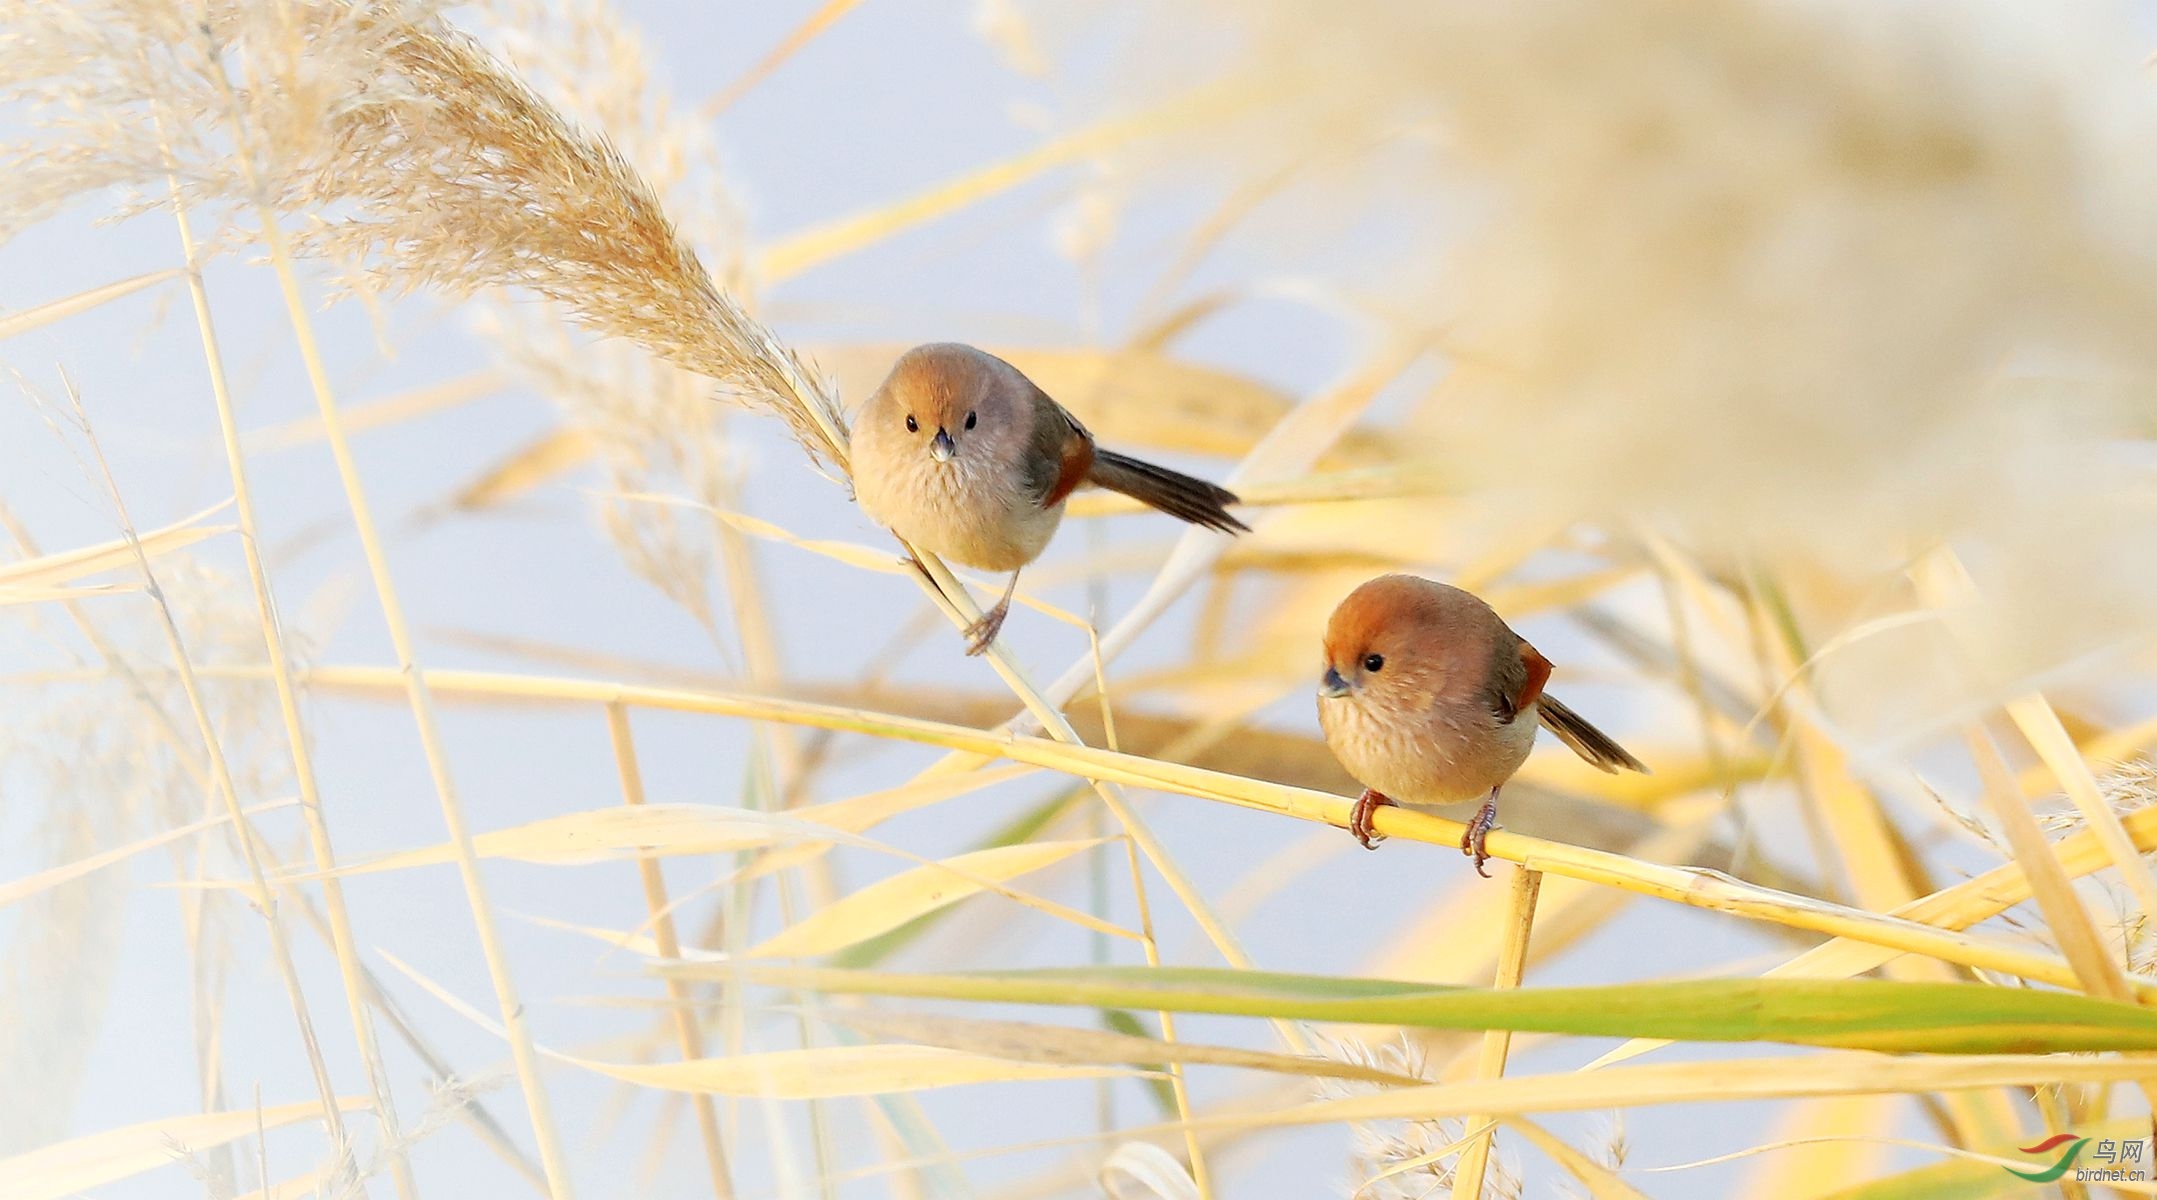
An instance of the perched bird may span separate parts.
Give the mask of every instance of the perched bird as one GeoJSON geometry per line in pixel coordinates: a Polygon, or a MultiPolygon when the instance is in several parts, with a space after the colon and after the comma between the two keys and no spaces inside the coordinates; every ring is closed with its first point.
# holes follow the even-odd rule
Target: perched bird
{"type": "Polygon", "coordinates": [[[969,654],[981,654],[992,643],[1008,612],[1019,570],[1039,556],[1060,523],[1067,498],[1082,482],[1119,492],[1190,523],[1230,533],[1249,529],[1225,508],[1240,501],[1234,493],[1204,481],[1097,447],[1091,435],[1076,419],[1009,363],[970,346],[944,343],[919,346],[904,354],[856,417],[851,432],[851,456],[857,500],[869,515],[909,544],[976,569],[1013,572],[1000,601],[967,631],[969,654]]]}
{"type": "Polygon", "coordinates": [[[1444,805],[1484,797],[1460,844],[1483,872],[1485,835],[1495,825],[1498,790],[1526,761],[1540,722],[1587,762],[1607,772],[1648,770],[1624,748],[1543,690],[1553,666],[1510,628],[1488,604],[1463,589],[1396,573],[1367,581],[1341,602],[1330,617],[1324,640],[1325,667],[1318,691],[1318,713],[1328,747],[1365,790],[1354,808],[1349,831],[1367,848],[1375,848],[1371,823],[1376,807],[1393,804],[1444,805]]]}

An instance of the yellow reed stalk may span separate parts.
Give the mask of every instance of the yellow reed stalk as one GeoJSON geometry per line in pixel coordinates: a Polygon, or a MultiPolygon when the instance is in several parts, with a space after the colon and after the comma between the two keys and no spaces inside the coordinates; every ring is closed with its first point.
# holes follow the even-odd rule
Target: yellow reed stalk
{"type": "MultiPolygon", "coordinates": [[[[1141,941],[1145,961],[1149,967],[1160,967],[1161,961],[1138,849],[1126,826],[1124,841],[1140,925],[1141,941]]],[[[1104,741],[1111,751],[1117,748],[1113,711],[1104,669],[1095,640],[1096,691],[1103,723],[1104,741]]],[[[1191,1176],[1201,1199],[1212,1195],[1211,1183],[1197,1132],[1187,1129],[1184,1138],[1191,1176]]],[[[1184,1063],[1172,1060],[1167,1065],[1170,1085],[1179,1119],[1187,1123],[1192,1115],[1184,1063]]],[[[1174,1013],[1164,1009],[1157,1011],[1163,1041],[1172,1045],[1177,1042],[1174,1013]]]]}
{"type": "Polygon", "coordinates": [[[384,1141],[390,1149],[390,1169],[399,1197],[413,1200],[418,1194],[362,982],[362,971],[341,881],[326,874],[335,870],[336,860],[322,808],[319,786],[267,571],[262,558],[259,527],[225,365],[201,271],[201,258],[177,180],[169,182],[175,219],[186,265],[184,272],[203,350],[235,501],[245,559],[299,795],[311,856],[322,881],[326,923],[359,1053],[367,1074],[384,1141]]]}
{"type": "Polygon", "coordinates": [[[2082,758],[2053,709],[2040,692],[2009,702],[2006,710],[2045,765],[2050,770],[2104,848],[2144,914],[2157,919],[2157,879],[2125,833],[2119,815],[2104,801],[2088,763],[2082,758]]]}
{"type": "MultiPolygon", "coordinates": [[[[204,798],[206,819],[216,808],[216,789],[207,766],[200,762],[164,706],[151,694],[141,676],[88,615],[79,599],[64,600],[60,605],[110,672],[128,681],[153,730],[204,798]]],[[[215,1047],[218,1024],[215,1014],[203,1002],[204,977],[198,969],[203,960],[201,940],[206,896],[183,896],[179,903],[180,923],[190,969],[195,1058],[201,1085],[199,1098],[205,1113],[221,1111],[225,1106],[221,1071],[215,1047]]],[[[26,560],[56,557],[42,555],[36,542],[5,502],[0,500],[0,521],[26,560]]],[[[203,858],[199,848],[191,871],[179,846],[171,851],[176,876],[199,880],[203,858]]],[[[157,537],[135,539],[147,550],[157,537]]],[[[229,1153],[221,1148],[210,1153],[229,1153]]]]}
{"type": "MultiPolygon", "coordinates": [[[[573,1186],[540,1076],[523,1004],[519,1001],[494,914],[471,844],[471,833],[450,770],[439,724],[364,489],[301,293],[289,250],[274,213],[266,204],[257,204],[257,212],[292,327],[388,631],[448,832],[457,849],[459,871],[496,997],[553,1200],[574,1200],[573,1186]]],[[[226,80],[227,98],[238,122],[239,108],[226,80]]],[[[250,186],[260,192],[250,164],[250,186]]]]}
{"type": "MultiPolygon", "coordinates": [[[[2157,919],[2157,881],[2126,833],[2120,819],[2100,793],[2091,770],[2042,692],[2033,692],[2009,702],[2005,710],[2075,806],[2106,851],[2146,918],[2157,919]]],[[[1960,601],[1976,596],[1975,584],[1954,552],[1942,550],[1921,566],[1921,580],[1937,603],[1960,601]]]]}
{"type": "Polygon", "coordinates": [[[418,727],[421,743],[450,837],[457,847],[460,874],[496,995],[552,1195],[558,1200],[574,1200],[573,1185],[540,1076],[524,1007],[519,1000],[486,888],[471,846],[471,832],[451,774],[438,721],[358,470],[351,451],[281,230],[275,224],[275,214],[264,208],[259,213],[287,310],[368,567],[418,727]]]}
{"type": "MultiPolygon", "coordinates": [[[[601,681],[434,669],[423,676],[428,686],[443,693],[521,702],[608,703],[774,721],[934,746],[985,758],[1004,758],[1087,778],[1187,795],[1346,829],[1352,801],[1337,795],[1090,747],[862,710],[729,692],[670,689],[601,681]]],[[[1493,856],[1541,871],[1726,914],[1848,939],[1895,953],[1912,953],[2064,987],[2076,987],[2074,970],[2062,959],[1896,915],[1884,915],[1753,885],[1715,871],[1660,865],[1617,854],[1533,838],[1500,829],[1492,832],[1487,847],[1493,856]]],[[[1464,826],[1431,814],[1394,807],[1378,810],[1377,830],[1393,838],[1456,849],[1464,826]]],[[[310,669],[304,679],[319,686],[381,691],[404,685],[398,669],[378,667],[329,666],[310,669]]],[[[2157,847],[2157,811],[2135,827],[2157,847]]],[[[2137,996],[2157,1001],[2157,981],[2136,980],[2137,996]]],[[[1921,900],[1909,912],[1931,914],[1934,908],[1921,900]]],[[[1997,872],[1982,881],[1997,888],[1997,872]]]]}
{"type": "Polygon", "coordinates": [[[215,786],[214,794],[223,804],[239,845],[247,871],[249,896],[264,919],[274,961],[292,1007],[303,1046],[322,1106],[322,1118],[343,1175],[349,1155],[349,1144],[342,1116],[344,1104],[335,1091],[315,1033],[298,973],[263,863],[265,850],[241,803],[215,724],[208,711],[182,635],[149,560],[134,537],[134,526],[101,445],[90,432],[88,419],[70,383],[68,394],[125,534],[135,549],[136,566],[143,577],[197,729],[215,786]]]}
{"type": "MultiPolygon", "coordinates": [[[[1966,730],[1966,740],[1980,773],[1981,789],[2008,840],[2014,859],[2024,865],[2038,907],[2062,952],[2080,978],[2083,990],[2098,997],[2135,1004],[2136,997],[2121,967],[2108,952],[2066,874],[2020,795],[2015,791],[2013,777],[1991,740],[1977,727],[1966,730]]],[[[2157,1113],[2157,1082],[2147,1079],[2137,1081],[2153,1113],[2157,1113]]]]}
{"type": "MultiPolygon", "coordinates": [[[[1247,968],[1253,965],[1237,938],[1214,913],[1210,902],[1174,861],[1146,823],[1131,808],[1109,780],[1084,775],[1115,817],[1230,966],[1247,968]]],[[[1031,716],[1059,742],[1082,750],[1088,749],[1059,709],[1034,686],[1000,642],[991,644],[984,657],[1020,698],[1031,716]]],[[[958,627],[963,629],[979,618],[979,611],[962,585],[936,556],[908,547],[923,566],[923,586],[958,627]]]]}
{"type": "MultiPolygon", "coordinates": [[[[1366,367],[1330,391],[1292,410],[1254,446],[1230,478],[1240,487],[1246,474],[1308,471],[1317,458],[1358,420],[1382,389],[1421,358],[1428,346],[1423,338],[1405,338],[1381,348],[1366,367]]],[[[1111,662],[1229,551],[1229,539],[1202,540],[1203,535],[1187,532],[1143,597],[1099,638],[1095,654],[1111,662]]],[[[1050,707],[1067,702],[1092,680],[1091,658],[1075,662],[1041,694],[1050,707]]],[[[1014,721],[1013,728],[1024,733],[1029,727],[1014,721]]]]}
{"type": "MultiPolygon", "coordinates": [[[[1861,908],[1887,913],[1914,899],[1920,890],[1908,875],[1890,820],[1873,793],[1851,774],[1845,756],[1814,720],[1806,665],[1795,661],[1796,648],[1785,638],[1769,636],[1759,640],[1768,677],[1788,680],[1778,697],[1789,714],[1784,726],[1794,745],[1800,785],[1826,836],[1826,843],[1841,866],[1848,888],[1861,908]]],[[[1970,1092],[1946,1094],[1940,1102],[1962,1144],[1973,1147],[2013,1139],[2019,1125],[2011,1100],[2003,1094],[1970,1092]]],[[[1889,977],[1941,982],[1955,978],[1955,973],[1944,963],[1919,959],[1888,964],[1889,977]]],[[[1759,628],[1777,628],[1757,590],[1751,600],[1759,628]]]]}
{"type": "MultiPolygon", "coordinates": [[[[1512,873],[1506,912],[1507,934],[1492,985],[1499,989],[1519,988],[1523,976],[1541,881],[1539,872],[1516,866],[1512,873]]],[[[1467,1117],[1467,1143],[1455,1165],[1452,1186],[1453,1200],[1474,1200],[1482,1195],[1491,1148],[1495,1115],[1481,1114],[1467,1117]]],[[[1510,1030],[1486,1030],[1474,1078],[1495,1079],[1503,1076],[1512,1038],[1510,1030]]]]}
{"type": "Polygon", "coordinates": [[[766,79],[791,57],[837,22],[859,4],[861,0],[827,0],[823,5],[739,78],[699,106],[699,115],[706,121],[715,120],[766,79]]]}
{"type": "MultiPolygon", "coordinates": [[[[655,947],[661,956],[670,959],[680,958],[680,946],[661,866],[655,857],[644,853],[637,859],[655,947]]],[[[638,807],[645,803],[645,793],[627,712],[619,703],[605,706],[606,719],[625,804],[638,807]]],[[[697,1122],[715,1195],[719,1200],[732,1200],[733,1188],[715,1105],[710,1094],[698,1093],[690,1098],[697,1122]]],[[[689,982],[670,978],[666,984],[678,1047],[685,1061],[703,1059],[705,1051],[689,982]]]]}
{"type": "MultiPolygon", "coordinates": [[[[2022,863],[2009,862],[1978,876],[1918,899],[1886,915],[1951,930],[1964,930],[2032,898],[2033,885],[2022,863]]],[[[1839,936],[1762,973],[1769,978],[1852,978],[1896,959],[1900,951],[1862,940],[1839,936]]],[[[2068,880],[2087,876],[2109,865],[2108,857],[2093,831],[2085,830],[2050,845],[2053,854],[2068,880]]],[[[2157,808],[2145,808],[2129,816],[2124,824],[2133,843],[2142,850],[2157,850],[2157,808]]],[[[1601,1067],[1632,1058],[1671,1043],[1664,1039],[1633,1039],[1600,1057],[1590,1068],[1601,1067]]],[[[2157,1001],[2157,984],[2141,976],[2126,977],[2137,1003],[2157,1001]]]]}
{"type": "Polygon", "coordinates": [[[1993,742],[1980,727],[1966,728],[1964,738],[1980,774],[1981,792],[2007,840],[2015,861],[2023,867],[2032,893],[2063,954],[2081,977],[2083,989],[2092,995],[2132,1003],[2135,997],[2125,974],[2104,945],[2101,937],[2073,890],[2071,881],[2024,801],[2015,790],[2013,778],[1993,742]]]}
{"type": "Polygon", "coordinates": [[[183,273],[181,269],[173,268],[148,273],[88,290],[0,317],[0,340],[6,340],[165,282],[183,273]]]}
{"type": "Polygon", "coordinates": [[[1255,89],[1254,81],[1246,80],[1234,87],[1211,86],[1189,93],[1156,108],[1091,125],[1007,160],[983,167],[892,205],[811,228],[767,246],[758,258],[759,273],[767,283],[778,283],[831,260],[869,246],[902,230],[946,215],[1018,185],[1052,168],[1079,161],[1128,142],[1185,128],[1235,112],[1255,89]]]}

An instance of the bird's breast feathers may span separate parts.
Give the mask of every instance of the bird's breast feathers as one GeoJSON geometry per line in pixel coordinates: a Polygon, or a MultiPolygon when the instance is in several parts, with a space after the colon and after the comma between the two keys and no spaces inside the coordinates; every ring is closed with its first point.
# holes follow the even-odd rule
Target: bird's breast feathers
{"type": "Polygon", "coordinates": [[[1438,805],[1477,799],[1509,778],[1527,757],[1536,733],[1536,719],[1532,709],[1505,723],[1478,706],[1438,704],[1409,713],[1394,712],[1359,698],[1320,701],[1320,721],[1330,749],[1358,781],[1401,803],[1438,805]]]}
{"type": "Polygon", "coordinates": [[[1014,571],[1037,557],[1057,528],[1064,508],[1060,503],[1044,509],[1013,480],[1001,480],[992,465],[962,453],[947,463],[937,463],[927,455],[900,454],[874,477],[857,480],[857,499],[873,518],[910,543],[967,566],[990,571],[1014,571]]]}

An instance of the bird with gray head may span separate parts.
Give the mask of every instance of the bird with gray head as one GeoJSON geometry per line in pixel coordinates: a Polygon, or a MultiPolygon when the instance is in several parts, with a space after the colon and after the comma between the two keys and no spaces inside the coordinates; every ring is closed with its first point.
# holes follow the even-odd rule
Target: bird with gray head
{"type": "Polygon", "coordinates": [[[1100,448],[1082,424],[1008,362],[967,345],[941,343],[919,346],[905,353],[855,417],[851,431],[851,459],[857,500],[869,516],[911,545],[975,569],[1013,573],[1000,601],[966,631],[969,655],[981,654],[993,642],[1009,610],[1020,570],[1040,555],[1059,525],[1068,496],[1083,483],[1119,492],[1187,522],[1228,533],[1249,531],[1226,507],[1241,502],[1234,493],[1205,481],[1100,448]]]}

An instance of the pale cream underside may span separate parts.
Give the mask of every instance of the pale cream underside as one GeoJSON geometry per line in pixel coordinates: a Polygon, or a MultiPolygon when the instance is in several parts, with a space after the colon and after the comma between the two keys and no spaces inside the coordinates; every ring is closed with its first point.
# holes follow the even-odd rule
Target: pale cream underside
{"type": "Polygon", "coordinates": [[[856,497],[862,508],[874,519],[911,544],[965,566],[988,571],[1015,571],[1037,557],[1055,532],[1063,514],[1062,502],[1043,510],[1019,486],[996,486],[994,471],[984,470],[975,446],[964,446],[954,459],[940,464],[911,439],[876,457],[884,469],[856,476],[856,497]]]}
{"type": "Polygon", "coordinates": [[[1536,736],[1538,717],[1532,706],[1509,723],[1500,724],[1495,715],[1480,707],[1445,705],[1407,719],[1371,708],[1358,694],[1336,699],[1319,698],[1319,719],[1330,749],[1355,779],[1401,804],[1442,805],[1480,799],[1513,775],[1527,758],[1536,736]]]}

